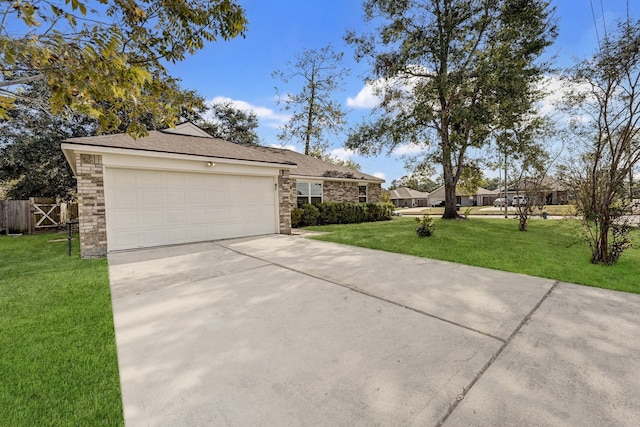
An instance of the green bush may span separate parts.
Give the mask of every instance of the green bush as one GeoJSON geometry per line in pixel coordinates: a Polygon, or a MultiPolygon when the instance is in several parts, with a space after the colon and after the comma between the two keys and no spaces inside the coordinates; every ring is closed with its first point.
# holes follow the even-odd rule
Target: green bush
{"type": "Polygon", "coordinates": [[[292,227],[300,227],[316,225],[343,224],[370,222],[386,220],[392,219],[394,207],[391,203],[360,203],[338,202],[328,202],[311,205],[306,204],[299,208],[292,209],[292,227]]]}
{"type": "Polygon", "coordinates": [[[292,210],[291,215],[291,219],[292,227],[296,228],[299,227],[302,219],[302,216],[304,212],[305,211],[301,208],[296,207],[292,210]]]}
{"type": "Polygon", "coordinates": [[[307,226],[318,225],[320,216],[319,209],[315,205],[311,204],[303,204],[301,208],[303,212],[300,218],[299,226],[307,226]]]}
{"type": "Polygon", "coordinates": [[[418,225],[415,230],[417,235],[420,237],[429,237],[433,235],[434,231],[434,226],[433,219],[428,215],[423,215],[423,218],[415,218],[418,225]]]}

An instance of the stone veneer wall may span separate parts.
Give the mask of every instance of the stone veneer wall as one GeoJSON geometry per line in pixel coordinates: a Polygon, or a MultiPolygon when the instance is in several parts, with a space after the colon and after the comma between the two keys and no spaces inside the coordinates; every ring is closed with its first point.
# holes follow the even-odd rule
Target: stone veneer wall
{"type": "Polygon", "coordinates": [[[377,183],[369,183],[368,186],[368,201],[372,203],[377,203],[381,202],[382,195],[382,191],[381,184],[377,183]]]}
{"type": "Polygon", "coordinates": [[[78,206],[81,258],[98,258],[105,257],[107,253],[106,219],[105,212],[104,177],[103,172],[102,155],[76,154],[78,206]]]}
{"type": "Polygon", "coordinates": [[[334,181],[324,181],[323,188],[323,202],[358,202],[358,182],[334,181]]]}
{"type": "MultiPolygon", "coordinates": [[[[295,180],[289,179],[289,170],[280,170],[278,178],[278,191],[279,213],[280,234],[291,234],[292,187],[291,189],[293,180],[293,191],[295,191],[295,180]]],[[[293,198],[293,203],[295,203],[295,198],[293,198]]]]}

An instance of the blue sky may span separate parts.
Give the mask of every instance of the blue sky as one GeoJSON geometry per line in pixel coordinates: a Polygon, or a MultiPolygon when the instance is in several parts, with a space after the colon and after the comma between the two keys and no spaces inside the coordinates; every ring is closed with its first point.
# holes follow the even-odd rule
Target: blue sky
{"type": "MultiPolygon", "coordinates": [[[[209,101],[230,99],[238,108],[254,110],[261,122],[257,132],[263,145],[283,145],[277,138],[278,129],[289,117],[276,103],[275,85],[283,92],[286,87],[272,76],[273,70],[284,69],[295,53],[305,49],[318,49],[331,43],[336,51],[345,51],[343,65],[351,70],[351,75],[346,79],[343,92],[337,92],[334,98],[348,110],[347,120],[354,125],[369,114],[372,99],[364,89],[364,75],[368,73],[367,64],[354,61],[352,47],[344,44],[343,37],[347,29],[363,29],[362,0],[238,0],[246,11],[249,21],[246,37],[212,43],[194,56],[186,58],[183,62],[169,66],[169,73],[181,79],[183,88],[196,90],[209,101]]],[[[551,2],[557,8],[556,15],[559,28],[559,37],[548,53],[557,55],[557,66],[569,66],[574,59],[583,58],[593,52],[597,45],[598,36],[602,39],[605,29],[611,30],[616,19],[626,18],[627,4],[632,18],[640,19],[640,0],[556,0],[551,2]]],[[[346,136],[342,135],[328,137],[334,156],[352,159],[361,165],[363,172],[376,175],[386,180],[386,187],[394,180],[406,174],[402,153],[412,154],[413,148],[405,147],[388,156],[362,157],[347,153],[342,146],[346,136]]],[[[283,144],[302,152],[302,145],[291,141],[283,144]]],[[[486,171],[488,176],[495,176],[496,172],[486,171]]]]}

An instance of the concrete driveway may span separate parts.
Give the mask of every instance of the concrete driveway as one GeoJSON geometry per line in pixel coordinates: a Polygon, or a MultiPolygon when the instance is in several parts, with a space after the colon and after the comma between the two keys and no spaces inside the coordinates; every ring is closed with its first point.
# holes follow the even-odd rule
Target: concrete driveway
{"type": "Polygon", "coordinates": [[[273,236],[170,247],[110,254],[109,266],[125,417],[128,426],[313,425],[341,426],[400,425],[430,426],[547,425],[640,425],[640,296],[579,286],[503,272],[304,239],[298,236],[273,236]]]}

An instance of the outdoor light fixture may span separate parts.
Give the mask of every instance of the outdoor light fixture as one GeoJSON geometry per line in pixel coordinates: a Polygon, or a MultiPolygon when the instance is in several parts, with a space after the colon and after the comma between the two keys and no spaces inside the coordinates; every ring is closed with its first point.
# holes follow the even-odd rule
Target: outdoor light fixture
{"type": "Polygon", "coordinates": [[[214,163],[210,161],[206,163],[208,164],[207,165],[208,167],[215,166],[215,163],[214,163]]]}

